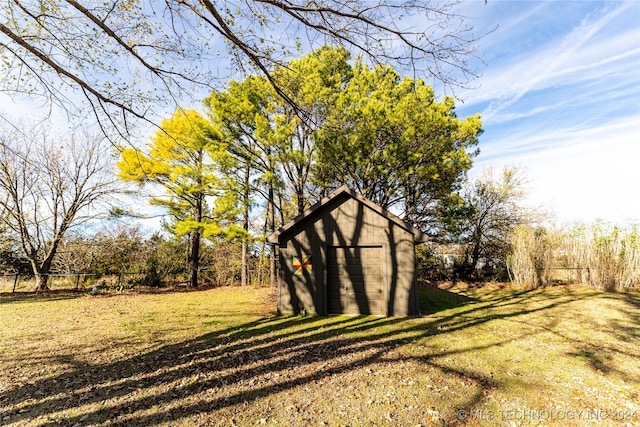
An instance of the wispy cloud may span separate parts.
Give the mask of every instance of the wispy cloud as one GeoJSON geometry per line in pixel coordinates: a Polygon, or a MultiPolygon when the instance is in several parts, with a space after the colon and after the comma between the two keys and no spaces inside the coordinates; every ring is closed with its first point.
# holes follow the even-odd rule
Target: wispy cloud
{"type": "MultiPolygon", "coordinates": [[[[508,161],[517,155],[519,161],[534,161],[540,158],[570,156],[579,152],[583,153],[608,147],[612,147],[629,144],[637,145],[640,150],[640,140],[638,120],[630,117],[624,117],[619,119],[601,123],[597,126],[585,127],[581,125],[571,125],[560,128],[539,129],[538,132],[531,132],[531,128],[525,126],[515,131],[504,134],[495,138],[482,157],[483,162],[495,161],[496,157],[508,161]]],[[[623,157],[624,153],[613,151],[614,155],[623,157]]],[[[566,162],[571,164],[570,157],[565,157],[566,162]]]]}
{"type": "MultiPolygon", "coordinates": [[[[569,82],[573,84],[591,77],[588,71],[600,69],[606,65],[636,56],[639,50],[637,42],[640,36],[640,28],[636,28],[619,35],[615,39],[593,40],[598,33],[615,19],[630,9],[631,4],[625,3],[599,17],[587,17],[575,28],[558,39],[551,39],[534,51],[521,52],[519,56],[511,57],[497,66],[489,65],[480,81],[480,89],[465,94],[465,103],[470,106],[485,102],[490,102],[483,112],[484,121],[491,121],[502,112],[516,103],[530,91],[537,91],[569,82]]],[[[528,37],[526,32],[519,34],[514,32],[511,43],[518,44],[517,38],[528,37]]],[[[535,12],[540,12],[543,8],[539,7],[526,12],[528,17],[535,12]]],[[[508,26],[512,31],[514,26],[508,26]]]]}
{"type": "Polygon", "coordinates": [[[550,205],[560,217],[587,220],[602,218],[615,221],[640,220],[640,198],[634,195],[639,194],[640,170],[636,164],[640,154],[640,2],[565,2],[493,2],[494,9],[503,21],[521,23],[499,28],[488,43],[492,51],[484,75],[480,80],[480,89],[465,94],[465,102],[458,111],[463,115],[481,111],[486,130],[480,142],[481,153],[476,162],[474,174],[484,167],[514,164],[526,169],[531,179],[531,199],[538,204],[550,205]]]}
{"type": "Polygon", "coordinates": [[[554,211],[563,220],[578,220],[591,221],[599,218],[615,222],[640,221],[640,200],[637,196],[640,179],[640,170],[637,166],[637,160],[640,156],[639,128],[637,120],[622,118],[590,128],[570,127],[560,129],[549,129],[545,132],[529,133],[527,129],[495,141],[478,160],[474,169],[476,174],[486,167],[500,167],[506,165],[515,165],[525,170],[530,180],[529,194],[532,204],[546,207],[554,211]]]}

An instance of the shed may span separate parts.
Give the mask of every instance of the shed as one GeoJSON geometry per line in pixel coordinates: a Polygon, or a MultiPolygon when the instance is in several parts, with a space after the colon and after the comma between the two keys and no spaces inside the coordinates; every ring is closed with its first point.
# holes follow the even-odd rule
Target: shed
{"type": "Polygon", "coordinates": [[[399,316],[418,315],[418,306],[415,244],[427,241],[427,236],[403,220],[345,186],[343,186],[270,235],[267,241],[278,245],[279,267],[278,311],[282,313],[348,314],[399,316]]]}

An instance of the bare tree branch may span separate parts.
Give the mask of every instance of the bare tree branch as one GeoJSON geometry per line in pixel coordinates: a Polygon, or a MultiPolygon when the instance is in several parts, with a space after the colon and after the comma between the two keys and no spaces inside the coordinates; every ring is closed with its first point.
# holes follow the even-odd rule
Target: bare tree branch
{"type": "Polygon", "coordinates": [[[0,91],[20,97],[25,94],[47,94],[46,102],[71,109],[79,103],[73,93],[82,95],[106,133],[113,132],[120,138],[129,138],[129,126],[139,120],[152,123],[202,88],[211,90],[224,73],[233,73],[232,63],[240,70],[258,71],[266,77],[280,96],[294,105],[292,97],[274,77],[274,70],[307,51],[328,43],[342,45],[376,62],[392,62],[395,67],[404,66],[450,87],[464,87],[477,75],[467,60],[474,55],[476,38],[466,19],[454,11],[459,0],[446,0],[438,3],[428,0],[387,1],[355,0],[166,0],[162,3],[150,1],[116,0],[86,4],[77,0],[9,0],[0,4],[0,71],[0,91]]]}
{"type": "Polygon", "coordinates": [[[78,138],[73,137],[62,140],[50,137],[51,131],[41,128],[31,132],[0,132],[0,194],[5,195],[0,201],[0,211],[5,213],[0,219],[0,223],[19,236],[22,252],[30,262],[40,291],[47,288],[46,278],[57,250],[65,235],[72,228],[97,217],[87,210],[109,197],[117,190],[117,183],[109,161],[108,146],[102,143],[105,138],[86,134],[78,138]]]}

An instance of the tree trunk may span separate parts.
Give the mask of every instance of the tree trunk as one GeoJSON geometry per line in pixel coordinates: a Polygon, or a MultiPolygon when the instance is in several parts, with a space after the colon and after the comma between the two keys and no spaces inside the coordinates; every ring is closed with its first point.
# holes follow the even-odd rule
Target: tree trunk
{"type": "Polygon", "coordinates": [[[414,215],[417,202],[417,195],[412,187],[411,189],[405,189],[404,194],[405,192],[405,211],[404,215],[402,219],[410,224],[415,225],[414,220],[414,215]]]}
{"type": "MultiPolygon", "coordinates": [[[[199,263],[200,259],[199,255],[200,245],[200,239],[201,235],[199,230],[195,230],[190,232],[189,239],[188,271],[189,269],[188,287],[198,287],[198,281],[199,263]]],[[[199,225],[202,220],[202,214],[204,195],[205,194],[201,193],[196,199],[196,204],[194,212],[194,219],[199,225]]]]}
{"type": "Polygon", "coordinates": [[[258,260],[258,263],[256,271],[256,282],[259,286],[263,284],[263,265],[265,257],[266,245],[265,241],[263,241],[260,253],[258,260]]]}
{"type": "Polygon", "coordinates": [[[42,292],[47,291],[49,290],[48,283],[48,275],[43,274],[39,273],[35,273],[35,287],[34,291],[37,292],[42,292]]]}
{"type": "MultiPolygon", "coordinates": [[[[275,206],[273,185],[270,183],[269,190],[268,213],[269,233],[273,233],[275,230],[275,206]]],[[[277,285],[277,278],[276,259],[275,255],[276,245],[274,244],[270,244],[270,282],[271,286],[275,288],[277,285]]]]}
{"type": "MultiPolygon", "coordinates": [[[[258,260],[256,283],[259,285],[263,285],[266,276],[263,277],[263,270],[266,257],[266,240],[262,240],[260,254],[258,260]]],[[[263,234],[266,235],[268,234],[268,215],[265,219],[264,225],[262,229],[263,234]]]]}
{"type": "Polygon", "coordinates": [[[473,242],[473,247],[471,257],[470,270],[470,274],[474,277],[478,278],[477,271],[477,266],[480,258],[481,246],[481,236],[475,236],[473,242]]]}
{"type": "Polygon", "coordinates": [[[297,196],[297,215],[302,215],[304,212],[305,208],[305,204],[304,185],[303,187],[301,183],[300,185],[296,191],[297,191],[296,198],[297,196]]]}
{"type": "Polygon", "coordinates": [[[35,251],[30,252],[29,257],[35,279],[35,285],[34,292],[43,292],[49,290],[48,283],[48,279],[53,257],[57,248],[57,242],[54,241],[53,245],[43,263],[41,264],[38,263],[38,253],[35,251]]]}
{"type": "Polygon", "coordinates": [[[189,275],[188,278],[188,287],[198,287],[199,256],[200,242],[200,233],[195,231],[190,233],[189,240],[188,268],[189,275]]]}
{"type": "MultiPolygon", "coordinates": [[[[189,271],[188,286],[194,288],[198,286],[199,261],[200,239],[201,235],[199,229],[190,232],[190,242],[188,260],[188,267],[189,271]]],[[[205,194],[202,188],[202,177],[200,173],[198,173],[197,180],[196,179],[199,191],[195,196],[195,204],[193,213],[194,221],[200,226],[203,215],[203,207],[205,194]]],[[[204,156],[204,152],[201,148],[198,152],[197,165],[197,169],[201,170],[204,156]]]]}
{"type": "MultiPolygon", "coordinates": [[[[248,166],[245,170],[244,183],[243,206],[243,229],[248,232],[249,228],[249,212],[250,208],[249,197],[249,188],[250,170],[248,166]]],[[[243,238],[241,252],[241,286],[248,286],[248,270],[247,249],[248,243],[247,238],[243,238]]]]}
{"type": "Polygon", "coordinates": [[[276,258],[275,253],[276,249],[276,245],[274,244],[270,244],[270,285],[274,288],[278,287],[277,286],[277,277],[276,258]]]}
{"type": "Polygon", "coordinates": [[[247,253],[247,243],[244,239],[241,244],[241,286],[243,287],[248,286],[248,276],[247,253]]]}

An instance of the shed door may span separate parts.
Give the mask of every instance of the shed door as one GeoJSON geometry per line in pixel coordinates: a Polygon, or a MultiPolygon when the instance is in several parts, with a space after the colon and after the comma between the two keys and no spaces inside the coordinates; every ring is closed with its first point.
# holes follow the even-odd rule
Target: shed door
{"type": "Polygon", "coordinates": [[[327,305],[329,314],[363,314],[386,315],[386,295],[383,277],[383,255],[382,246],[374,247],[329,247],[327,252],[327,305]]]}

